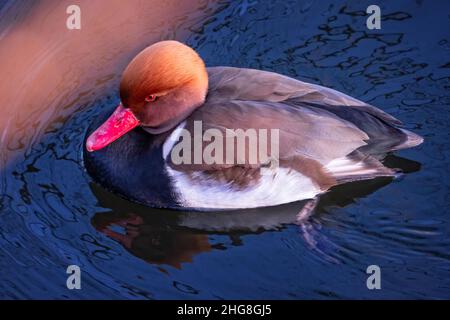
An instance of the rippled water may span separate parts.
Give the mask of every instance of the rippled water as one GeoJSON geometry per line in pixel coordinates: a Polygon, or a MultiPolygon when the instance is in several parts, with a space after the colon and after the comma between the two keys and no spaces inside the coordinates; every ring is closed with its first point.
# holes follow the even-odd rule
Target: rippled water
{"type": "MultiPolygon", "coordinates": [[[[43,127],[21,144],[11,137],[7,147],[2,139],[2,161],[0,211],[0,298],[189,298],[450,298],[450,191],[449,166],[450,80],[450,3],[446,1],[390,1],[381,5],[383,17],[381,30],[367,31],[365,10],[371,2],[364,1],[244,1],[197,2],[195,11],[172,20],[170,27],[161,26],[161,38],[179,38],[196,48],[209,66],[226,65],[270,70],[337,89],[378,106],[402,120],[408,128],[425,137],[425,143],[419,147],[388,156],[387,165],[401,168],[408,173],[395,180],[381,179],[344,185],[323,196],[316,213],[300,226],[292,223],[302,204],[298,203],[272,208],[217,214],[173,212],[142,207],[112,195],[94,183],[85,171],[82,160],[82,142],[89,123],[103,110],[114,107],[118,101],[116,86],[121,69],[112,66],[115,61],[124,66],[130,44],[110,43],[116,51],[101,68],[102,59],[97,60],[98,70],[79,87],[67,86],[44,91],[39,97],[58,110],[58,102],[65,111],[54,117],[32,113],[43,127]],[[65,269],[71,264],[80,265],[82,272],[82,290],[67,290],[65,269]],[[382,274],[382,290],[366,289],[366,267],[373,264],[380,265],[382,274]],[[98,94],[82,94],[87,86],[98,94]],[[95,73],[107,73],[110,77],[96,78],[95,73]]],[[[149,43],[139,43],[151,28],[142,26],[126,36],[135,40],[131,51],[138,51],[149,43]]],[[[18,135],[35,131],[25,122],[2,126],[4,136],[7,128],[16,130],[18,135]]],[[[27,73],[32,74],[53,60],[44,58],[50,51],[41,54],[42,61],[31,65],[27,73]]],[[[81,64],[89,59],[89,55],[74,56],[81,64]]],[[[30,80],[24,77],[18,87],[30,80]]],[[[7,86],[7,81],[3,78],[0,86],[7,86]]]]}

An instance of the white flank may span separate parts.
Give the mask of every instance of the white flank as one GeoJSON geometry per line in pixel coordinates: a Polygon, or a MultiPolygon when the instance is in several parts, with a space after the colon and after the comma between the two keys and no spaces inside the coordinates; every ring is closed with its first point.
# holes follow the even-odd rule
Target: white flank
{"type": "Polygon", "coordinates": [[[192,177],[189,176],[182,172],[173,169],[166,165],[167,171],[171,179],[173,185],[180,198],[181,205],[192,208],[215,209],[229,209],[252,208],[277,205],[301,200],[314,198],[321,190],[307,177],[301,174],[296,171],[285,168],[277,168],[273,175],[262,175],[256,184],[243,189],[238,189],[230,183],[226,184],[215,179],[209,175],[201,172],[194,172],[192,177]]]}

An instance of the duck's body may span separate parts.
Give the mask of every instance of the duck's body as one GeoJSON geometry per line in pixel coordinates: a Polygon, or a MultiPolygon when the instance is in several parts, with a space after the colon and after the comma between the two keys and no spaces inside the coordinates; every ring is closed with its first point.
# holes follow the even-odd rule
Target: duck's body
{"type": "MultiPolygon", "coordinates": [[[[423,139],[415,134],[400,128],[400,121],[378,109],[334,90],[303,82],[271,72],[227,67],[207,68],[208,89],[206,97],[199,105],[178,117],[171,125],[147,126],[131,131],[101,150],[85,154],[86,167],[92,176],[105,187],[135,201],[151,206],[184,209],[213,210],[264,207],[313,198],[336,185],[351,181],[394,175],[395,171],[386,167],[379,161],[387,152],[419,145],[423,139]],[[279,133],[279,166],[267,169],[267,163],[220,164],[174,164],[171,157],[172,149],[179,140],[180,129],[188,130],[194,136],[194,121],[201,121],[203,130],[216,129],[224,133],[226,129],[268,129],[277,129],[279,133]],[[164,130],[158,130],[162,127],[171,127],[164,130]]],[[[107,119],[105,115],[91,126],[90,133],[107,119]]],[[[88,149],[94,144],[88,140],[88,149]]]]}

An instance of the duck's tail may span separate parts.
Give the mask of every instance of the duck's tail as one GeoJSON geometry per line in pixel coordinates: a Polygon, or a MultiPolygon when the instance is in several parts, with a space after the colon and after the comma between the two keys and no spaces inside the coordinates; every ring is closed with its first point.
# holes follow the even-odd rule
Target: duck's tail
{"type": "Polygon", "coordinates": [[[396,128],[399,130],[403,132],[406,136],[406,140],[399,144],[394,147],[393,147],[392,151],[410,148],[420,145],[424,140],[422,137],[408,130],[401,128],[396,128]]]}
{"type": "MultiPolygon", "coordinates": [[[[422,137],[412,132],[402,128],[396,128],[399,130],[407,137],[400,142],[388,147],[384,146],[380,148],[385,152],[381,154],[374,153],[370,154],[366,153],[363,147],[353,152],[345,157],[336,159],[327,164],[325,167],[336,180],[338,184],[340,184],[355,181],[371,179],[379,177],[393,177],[401,175],[401,170],[386,167],[381,161],[385,156],[387,152],[410,148],[420,145],[424,140],[422,137]]],[[[373,146],[378,144],[372,141],[371,149],[377,149],[373,146]]],[[[380,141],[379,145],[383,145],[383,141],[380,141]]]]}

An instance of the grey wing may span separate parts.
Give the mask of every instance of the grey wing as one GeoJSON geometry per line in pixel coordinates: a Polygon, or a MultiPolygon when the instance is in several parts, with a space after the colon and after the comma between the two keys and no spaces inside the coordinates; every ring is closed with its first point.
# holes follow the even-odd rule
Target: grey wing
{"type": "Polygon", "coordinates": [[[227,129],[235,130],[240,129],[245,131],[254,129],[258,132],[262,129],[272,132],[277,131],[279,138],[279,156],[281,160],[296,157],[308,158],[325,165],[334,159],[342,157],[367,144],[365,140],[369,139],[366,133],[359,129],[352,123],[338,117],[332,113],[324,110],[294,107],[280,102],[233,100],[235,101],[208,103],[205,107],[198,110],[190,119],[187,127],[192,129],[194,120],[201,120],[203,124],[203,129],[218,129],[225,135],[227,129]]]}

